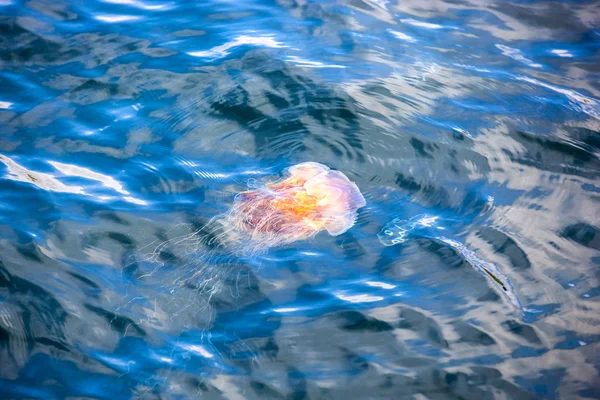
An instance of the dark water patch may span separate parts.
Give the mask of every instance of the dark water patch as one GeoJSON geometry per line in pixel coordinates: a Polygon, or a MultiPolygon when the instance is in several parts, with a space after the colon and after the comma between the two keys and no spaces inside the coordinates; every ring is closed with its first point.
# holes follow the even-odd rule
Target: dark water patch
{"type": "Polygon", "coordinates": [[[468,261],[462,257],[461,253],[456,249],[448,246],[443,242],[432,239],[422,239],[418,241],[423,245],[425,250],[438,257],[445,266],[454,269],[470,268],[471,267],[468,261]]]}
{"type": "Polygon", "coordinates": [[[561,397],[557,392],[561,382],[565,375],[566,369],[562,367],[560,368],[540,370],[542,376],[536,379],[519,378],[517,382],[527,388],[538,393],[541,397],[551,399],[557,399],[561,397]],[[540,382],[547,379],[551,379],[553,383],[550,385],[540,385],[540,382]]]}
{"type": "Polygon", "coordinates": [[[424,315],[416,310],[408,309],[402,309],[399,313],[400,320],[398,324],[398,328],[403,329],[408,329],[417,332],[420,337],[441,348],[446,348],[449,346],[447,341],[444,337],[441,329],[437,322],[431,318],[424,315]]]}
{"type": "Polygon", "coordinates": [[[116,213],[109,211],[101,211],[103,212],[98,212],[97,215],[100,218],[105,219],[111,222],[114,222],[121,225],[130,225],[130,222],[122,218],[116,213]]]}
{"type": "Polygon", "coordinates": [[[35,243],[29,243],[16,245],[16,250],[25,258],[30,261],[41,263],[44,261],[44,257],[38,248],[35,243]]]}
{"type": "Polygon", "coordinates": [[[496,344],[496,341],[489,335],[478,328],[466,322],[462,321],[458,321],[453,324],[455,330],[458,334],[460,338],[458,342],[470,343],[474,345],[490,346],[496,344]]]}
{"type": "Polygon", "coordinates": [[[2,337],[0,343],[2,349],[3,357],[6,362],[0,370],[2,377],[13,379],[17,376],[16,371],[26,367],[31,361],[30,357],[37,352],[43,352],[50,348],[63,352],[67,355],[72,352],[65,329],[68,317],[67,313],[53,295],[39,286],[10,273],[0,259],[0,294],[4,300],[0,308],[0,331],[2,337]]]}
{"type": "Polygon", "coordinates": [[[284,395],[275,389],[264,383],[256,381],[250,381],[249,384],[252,389],[258,396],[262,398],[266,397],[276,399],[282,399],[286,398],[284,395]]]}
{"type": "Polygon", "coordinates": [[[105,320],[109,324],[111,328],[118,332],[119,334],[124,335],[130,330],[142,336],[146,336],[144,330],[139,327],[134,321],[126,317],[120,316],[114,313],[95,306],[89,304],[85,304],[84,307],[89,310],[96,314],[105,320]]]}
{"type": "Polygon", "coordinates": [[[490,289],[483,295],[477,298],[478,301],[485,302],[497,302],[501,300],[501,298],[498,294],[498,293],[493,290],[490,289]]]}
{"type": "Polygon", "coordinates": [[[506,256],[510,261],[513,267],[519,269],[527,269],[531,267],[531,264],[526,254],[512,238],[501,232],[493,228],[485,228],[478,232],[479,235],[493,246],[495,251],[506,256]]]}
{"type": "Polygon", "coordinates": [[[568,226],[562,231],[562,236],[575,242],[583,246],[596,250],[600,250],[600,233],[598,229],[591,225],[584,223],[579,222],[568,226]]]}
{"type": "Polygon", "coordinates": [[[516,132],[511,136],[524,146],[525,151],[520,154],[514,154],[507,150],[503,150],[508,154],[512,161],[529,166],[534,166],[539,169],[554,173],[561,173],[579,176],[591,179],[597,178],[600,167],[600,162],[596,156],[585,149],[574,144],[552,138],[538,136],[530,133],[522,132],[516,132]]]}
{"type": "Polygon", "coordinates": [[[340,320],[340,328],[344,330],[353,331],[357,330],[360,331],[367,331],[380,332],[393,330],[392,326],[384,321],[366,317],[361,313],[357,311],[346,311],[342,312],[336,313],[335,318],[340,320]]]}
{"type": "Polygon", "coordinates": [[[94,292],[96,294],[101,291],[101,287],[97,284],[88,278],[77,273],[72,272],[68,272],[71,276],[79,281],[85,285],[89,288],[91,288],[93,293],[94,292]]]}
{"type": "Polygon", "coordinates": [[[506,320],[502,325],[505,329],[513,334],[521,337],[530,343],[535,344],[541,344],[541,341],[534,328],[528,325],[517,322],[519,321],[510,320],[506,320]]]}

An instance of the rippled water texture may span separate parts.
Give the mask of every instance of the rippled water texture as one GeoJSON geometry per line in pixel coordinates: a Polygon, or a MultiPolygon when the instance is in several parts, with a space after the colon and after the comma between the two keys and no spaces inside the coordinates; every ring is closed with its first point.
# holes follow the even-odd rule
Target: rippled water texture
{"type": "Polygon", "coordinates": [[[354,0],[348,1],[0,0],[0,398],[158,398],[261,399],[270,398],[517,399],[600,398],[600,230],[598,201],[600,197],[600,4],[595,1],[411,1],[354,0]],[[290,166],[314,161],[341,172],[356,184],[366,201],[349,230],[337,236],[322,231],[309,240],[279,241],[256,252],[241,252],[207,226],[232,209],[240,193],[280,179],[290,166]]]}

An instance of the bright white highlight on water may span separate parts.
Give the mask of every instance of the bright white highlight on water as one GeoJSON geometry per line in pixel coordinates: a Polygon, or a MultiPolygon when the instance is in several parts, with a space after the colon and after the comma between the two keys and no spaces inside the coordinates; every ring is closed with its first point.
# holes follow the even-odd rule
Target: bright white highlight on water
{"type": "MultiPolygon", "coordinates": [[[[56,175],[29,170],[6,156],[0,155],[0,161],[6,165],[8,170],[7,178],[16,181],[25,182],[36,186],[42,189],[50,191],[86,195],[91,196],[92,194],[87,192],[83,186],[77,185],[67,185],[60,181],[56,175]]],[[[105,187],[124,195],[123,200],[140,205],[148,205],[146,201],[132,197],[128,191],[123,188],[122,184],[113,178],[86,168],[74,165],[62,163],[54,161],[47,162],[64,176],[72,176],[84,178],[100,182],[105,187]]],[[[96,198],[100,200],[104,199],[107,200],[112,198],[109,196],[97,196],[96,198]]]]}
{"type": "Polygon", "coordinates": [[[417,40],[411,36],[405,34],[401,32],[393,30],[389,30],[389,32],[397,38],[408,42],[413,43],[417,42],[417,40]]]}
{"type": "Polygon", "coordinates": [[[283,45],[283,43],[276,41],[272,35],[256,36],[251,36],[244,35],[236,37],[233,41],[214,47],[211,49],[203,51],[188,52],[187,54],[194,57],[213,58],[218,58],[227,56],[230,52],[229,50],[233,48],[245,45],[262,46],[272,48],[279,48],[288,47],[283,45]]]}
{"type": "Polygon", "coordinates": [[[424,217],[418,220],[417,223],[419,225],[426,227],[430,227],[434,225],[438,219],[438,217],[436,216],[432,216],[430,217],[424,217]]]}
{"type": "Polygon", "coordinates": [[[299,251],[298,253],[304,256],[320,256],[323,254],[318,252],[307,250],[302,250],[304,251],[299,251]]]}
{"type": "Polygon", "coordinates": [[[120,359],[116,357],[112,357],[108,355],[96,355],[96,358],[107,363],[108,364],[114,367],[120,368],[122,370],[128,370],[131,364],[135,364],[137,362],[133,361],[128,361],[120,359]]]}
{"type": "Polygon", "coordinates": [[[180,347],[188,351],[209,359],[214,357],[214,355],[207,351],[203,346],[190,344],[182,344],[180,347]]]}
{"type": "Polygon", "coordinates": [[[273,309],[274,312],[279,313],[287,313],[294,312],[299,310],[299,308],[280,308],[276,309],[273,309]]]}
{"type": "Polygon", "coordinates": [[[230,174],[216,173],[205,171],[194,171],[195,174],[203,178],[210,179],[227,179],[231,177],[231,175],[230,174]]]}
{"type": "Polygon", "coordinates": [[[65,175],[70,176],[74,176],[86,178],[91,180],[95,180],[100,182],[106,187],[114,190],[120,193],[125,194],[129,194],[118,181],[111,177],[98,173],[86,168],[74,165],[57,162],[53,161],[49,161],[49,164],[56,168],[58,170],[65,175]]]}
{"type": "Polygon", "coordinates": [[[0,156],[0,162],[4,163],[8,169],[7,178],[16,181],[24,182],[32,184],[42,189],[50,191],[77,194],[86,194],[82,186],[66,185],[60,181],[53,175],[46,173],[31,171],[5,156],[0,156]]]}
{"type": "Polygon", "coordinates": [[[441,25],[424,22],[412,19],[402,19],[401,22],[403,23],[428,29],[440,29],[445,28],[441,25]]]}
{"type": "Polygon", "coordinates": [[[362,303],[375,302],[384,300],[384,298],[380,296],[374,296],[365,294],[351,295],[346,295],[339,292],[335,292],[334,295],[338,298],[342,300],[354,303],[362,303]]]}
{"type": "Polygon", "coordinates": [[[128,202],[140,205],[148,205],[148,203],[146,201],[129,196],[125,196],[123,199],[128,202]]]}
{"type": "Polygon", "coordinates": [[[499,44],[494,45],[500,50],[501,50],[502,54],[513,59],[523,63],[531,67],[538,68],[542,68],[542,65],[534,62],[523,56],[521,50],[513,48],[499,44]]]}
{"type": "Polygon", "coordinates": [[[487,73],[492,72],[492,71],[488,69],[480,68],[470,65],[466,64],[454,63],[452,64],[458,67],[476,71],[480,72],[484,72],[487,73]]]}
{"type": "Polygon", "coordinates": [[[0,109],[8,109],[12,108],[13,103],[10,102],[0,101],[0,109]]]}
{"type": "Polygon", "coordinates": [[[296,56],[288,56],[288,61],[295,63],[296,66],[308,68],[346,68],[346,66],[333,64],[326,64],[319,62],[306,60],[296,56]]]}
{"type": "Polygon", "coordinates": [[[396,286],[394,285],[383,282],[371,281],[367,281],[366,284],[373,287],[379,287],[384,289],[389,290],[396,288],[396,286]]]}
{"type": "Polygon", "coordinates": [[[128,22],[138,20],[142,18],[138,16],[126,15],[118,15],[104,14],[100,14],[102,15],[98,15],[94,16],[94,20],[95,19],[102,22],[111,23],[115,23],[128,22]]]}
{"type": "Polygon", "coordinates": [[[115,123],[117,121],[130,119],[136,116],[136,112],[139,110],[139,106],[134,105],[130,107],[125,107],[109,111],[109,112],[117,118],[114,119],[115,123]]]}
{"type": "MultiPolygon", "coordinates": [[[[435,225],[438,218],[437,216],[424,216],[411,223],[403,224],[402,221],[396,219],[384,229],[382,234],[378,235],[383,245],[390,246],[405,242],[409,232],[418,227],[431,227],[435,225]]],[[[443,229],[442,227],[437,229],[443,229]]]]}
{"type": "Polygon", "coordinates": [[[554,49],[550,52],[560,57],[574,57],[574,55],[568,51],[567,50],[559,49],[554,49]]]}
{"type": "MultiPolygon", "coordinates": [[[[194,169],[190,172],[200,177],[205,179],[224,180],[229,180],[235,178],[242,178],[250,176],[260,176],[265,174],[265,171],[257,170],[250,170],[250,169],[237,172],[226,173],[218,172],[214,172],[203,170],[198,168],[203,168],[206,166],[203,164],[199,164],[193,161],[184,159],[179,161],[179,163],[187,168],[194,169]]],[[[207,165],[206,168],[211,168],[214,166],[207,165]]]]}
{"type": "Polygon", "coordinates": [[[143,10],[150,11],[155,11],[171,9],[173,7],[173,3],[161,4],[150,4],[137,0],[101,0],[102,2],[112,4],[117,4],[129,6],[143,10]]]}
{"type": "Polygon", "coordinates": [[[159,171],[159,169],[153,165],[149,163],[143,162],[142,162],[139,164],[143,166],[148,170],[149,170],[157,172],[159,171]]]}
{"type": "Polygon", "coordinates": [[[453,128],[455,131],[460,133],[466,136],[467,137],[472,138],[473,136],[467,131],[459,127],[455,127],[457,126],[453,127],[453,128]]]}

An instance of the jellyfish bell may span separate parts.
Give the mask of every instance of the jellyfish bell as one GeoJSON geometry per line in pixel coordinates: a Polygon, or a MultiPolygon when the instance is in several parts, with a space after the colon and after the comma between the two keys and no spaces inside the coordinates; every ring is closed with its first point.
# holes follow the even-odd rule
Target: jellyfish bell
{"type": "Polygon", "coordinates": [[[313,237],[320,231],[325,230],[332,236],[338,236],[352,227],[356,218],[358,209],[367,205],[357,186],[341,172],[332,170],[327,166],[313,162],[306,162],[287,168],[284,178],[255,187],[238,195],[230,212],[225,220],[232,228],[234,238],[245,240],[254,246],[263,247],[271,247],[313,237]]]}

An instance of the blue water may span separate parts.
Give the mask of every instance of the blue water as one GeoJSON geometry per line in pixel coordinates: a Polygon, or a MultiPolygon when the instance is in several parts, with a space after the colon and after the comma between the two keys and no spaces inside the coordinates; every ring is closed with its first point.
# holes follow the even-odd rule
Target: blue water
{"type": "Polygon", "coordinates": [[[516,399],[600,398],[600,227],[598,223],[600,191],[600,9],[595,1],[316,1],[0,0],[0,398],[69,398],[256,399],[273,398],[516,399]],[[343,172],[359,186],[367,201],[352,229],[337,238],[321,232],[316,238],[244,256],[228,250],[227,242],[212,248],[206,223],[229,209],[236,194],[255,182],[277,179],[287,166],[313,160],[343,172]]]}

